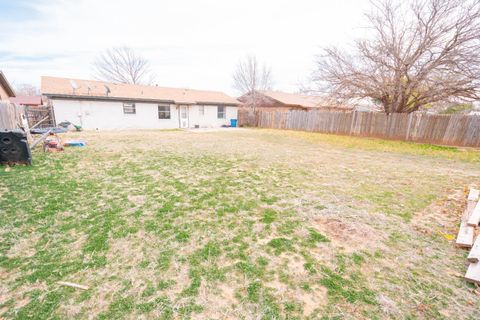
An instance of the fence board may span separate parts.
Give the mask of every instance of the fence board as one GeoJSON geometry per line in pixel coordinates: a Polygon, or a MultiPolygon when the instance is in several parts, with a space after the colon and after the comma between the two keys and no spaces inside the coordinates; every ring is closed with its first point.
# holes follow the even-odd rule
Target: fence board
{"type": "Polygon", "coordinates": [[[402,113],[387,115],[383,113],[367,112],[359,112],[305,111],[293,110],[288,112],[276,111],[260,111],[252,112],[248,110],[239,110],[238,118],[240,126],[256,126],[264,128],[283,129],[370,137],[457,146],[480,147],[480,116],[458,115],[433,115],[417,113],[406,114],[402,113]]]}
{"type": "Polygon", "coordinates": [[[0,102],[0,129],[3,130],[9,130],[14,129],[19,127],[21,119],[17,109],[16,108],[13,104],[5,102],[0,102]]]}

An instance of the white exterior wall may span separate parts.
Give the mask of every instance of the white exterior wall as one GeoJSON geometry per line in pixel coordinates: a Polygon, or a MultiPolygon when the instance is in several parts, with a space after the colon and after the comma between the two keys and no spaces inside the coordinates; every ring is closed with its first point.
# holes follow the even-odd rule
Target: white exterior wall
{"type": "Polygon", "coordinates": [[[204,105],[204,113],[202,116],[200,112],[201,106],[197,105],[192,105],[194,106],[190,106],[189,115],[189,127],[193,128],[197,125],[202,128],[207,128],[220,127],[223,125],[230,125],[230,119],[237,119],[237,115],[238,107],[234,106],[226,106],[226,115],[225,119],[218,119],[217,112],[217,106],[209,105],[204,105]]]}
{"type": "MultiPolygon", "coordinates": [[[[120,129],[168,129],[179,128],[179,114],[177,105],[170,105],[171,119],[158,119],[158,103],[135,103],[136,109],[136,114],[124,114],[123,109],[123,102],[78,100],[71,100],[51,99],[57,124],[63,121],[69,121],[75,124],[80,124],[85,130],[120,129]]],[[[205,106],[205,112],[202,117],[199,113],[199,108],[197,105],[189,106],[189,127],[194,128],[196,124],[202,127],[217,127],[230,124],[230,119],[237,119],[237,106],[226,106],[226,119],[217,119],[217,106],[205,106]]]]}

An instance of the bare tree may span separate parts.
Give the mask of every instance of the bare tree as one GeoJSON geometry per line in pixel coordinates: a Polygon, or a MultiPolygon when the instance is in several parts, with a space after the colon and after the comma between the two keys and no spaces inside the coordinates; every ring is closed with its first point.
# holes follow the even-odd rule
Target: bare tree
{"type": "Polygon", "coordinates": [[[15,86],[15,91],[17,95],[30,96],[40,95],[39,89],[35,86],[30,84],[24,83],[16,85],[15,86]]]}
{"type": "Polygon", "coordinates": [[[93,65],[94,69],[94,75],[96,79],[106,81],[117,83],[142,84],[152,84],[154,77],[151,71],[148,61],[144,58],[136,54],[133,49],[126,47],[119,47],[110,49],[101,54],[95,61],[93,65]]]}
{"type": "Polygon", "coordinates": [[[311,81],[311,79],[303,79],[305,80],[301,80],[297,81],[297,93],[305,95],[318,95],[318,92],[311,81]]]}
{"type": "Polygon", "coordinates": [[[463,100],[478,99],[480,86],[480,0],[414,0],[408,1],[372,0],[373,10],[367,16],[372,32],[372,38],[356,40],[352,54],[347,54],[336,47],[326,47],[318,58],[318,68],[314,75],[314,79],[320,87],[337,98],[343,99],[362,98],[371,98],[381,104],[387,114],[395,112],[413,112],[426,105],[450,99],[463,100]]]}
{"type": "Polygon", "coordinates": [[[247,56],[247,57],[239,61],[233,76],[234,88],[243,94],[252,93],[259,91],[271,89],[272,81],[271,69],[265,65],[260,64],[255,56],[247,56]]]}

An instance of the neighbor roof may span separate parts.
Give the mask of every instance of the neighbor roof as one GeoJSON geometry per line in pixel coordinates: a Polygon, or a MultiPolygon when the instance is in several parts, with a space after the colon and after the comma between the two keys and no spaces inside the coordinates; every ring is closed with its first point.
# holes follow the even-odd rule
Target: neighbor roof
{"type": "Polygon", "coordinates": [[[158,101],[173,102],[179,104],[226,104],[236,105],[240,103],[237,100],[221,92],[215,91],[210,91],[152,86],[125,84],[120,84],[98,81],[42,76],[41,81],[41,94],[51,97],[79,98],[88,99],[117,100],[124,99],[142,101],[158,101]],[[110,91],[107,95],[107,86],[110,91]]]}
{"type": "Polygon", "coordinates": [[[22,96],[17,96],[11,99],[10,100],[10,101],[19,105],[40,105],[42,104],[42,100],[40,95],[31,96],[21,95],[22,96]]]}
{"type": "Polygon", "coordinates": [[[9,83],[2,71],[0,71],[0,85],[2,86],[9,96],[10,97],[15,97],[15,93],[12,87],[9,83]]]}
{"type": "Polygon", "coordinates": [[[263,95],[267,96],[284,104],[305,107],[310,108],[317,107],[321,107],[325,103],[325,99],[323,97],[298,94],[288,93],[277,91],[260,91],[263,95]]]}

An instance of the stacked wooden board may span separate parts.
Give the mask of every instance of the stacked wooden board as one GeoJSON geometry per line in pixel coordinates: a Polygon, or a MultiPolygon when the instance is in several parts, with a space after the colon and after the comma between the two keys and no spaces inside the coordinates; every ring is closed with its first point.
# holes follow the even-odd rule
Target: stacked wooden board
{"type": "Polygon", "coordinates": [[[465,248],[471,248],[470,252],[467,259],[470,263],[466,274],[465,279],[472,282],[480,284],[480,235],[475,238],[476,230],[480,222],[480,203],[479,199],[480,195],[480,191],[474,188],[471,188],[467,200],[467,205],[461,220],[460,226],[456,241],[457,246],[465,248]]]}

